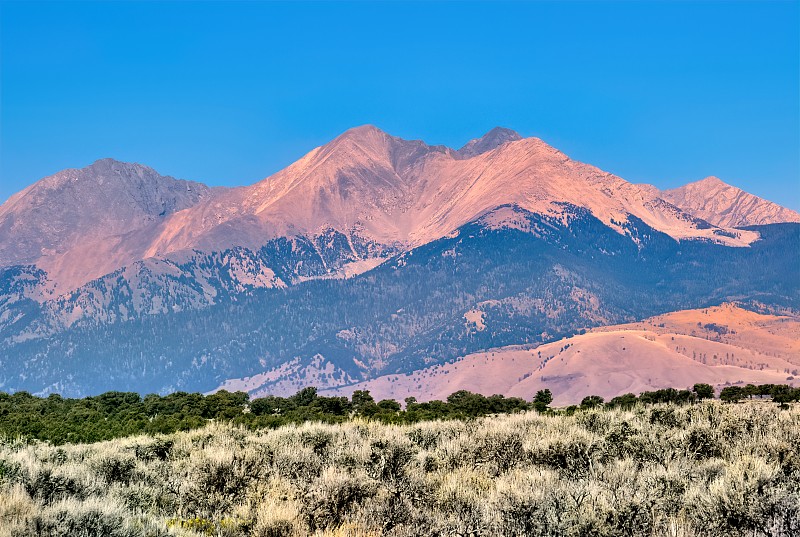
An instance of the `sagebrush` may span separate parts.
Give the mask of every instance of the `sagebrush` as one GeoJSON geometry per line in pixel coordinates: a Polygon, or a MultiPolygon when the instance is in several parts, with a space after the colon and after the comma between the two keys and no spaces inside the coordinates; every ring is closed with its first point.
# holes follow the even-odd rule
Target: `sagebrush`
{"type": "Polygon", "coordinates": [[[687,406],[665,405],[579,411],[570,416],[529,413],[474,419],[390,425],[358,420],[340,424],[309,423],[253,432],[231,424],[215,423],[198,430],[163,436],[137,436],[100,443],[57,446],[6,438],[0,447],[0,534],[20,536],[119,536],[204,535],[227,536],[371,535],[646,536],[800,536],[800,407],[785,409],[766,403],[725,404],[706,402],[687,406]]]}

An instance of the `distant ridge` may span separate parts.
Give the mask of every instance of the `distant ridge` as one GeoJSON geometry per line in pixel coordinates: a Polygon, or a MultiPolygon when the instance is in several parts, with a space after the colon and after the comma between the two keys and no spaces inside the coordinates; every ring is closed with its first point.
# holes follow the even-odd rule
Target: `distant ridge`
{"type": "Polygon", "coordinates": [[[666,190],[661,193],[663,198],[685,211],[714,225],[722,227],[738,227],[786,222],[800,222],[800,214],[794,211],[744,191],[728,184],[716,177],[712,176],[671,190],[666,190]]]}
{"type": "Polygon", "coordinates": [[[148,166],[106,158],[80,169],[68,169],[44,178],[13,196],[0,207],[0,266],[35,263],[43,257],[58,255],[92,241],[123,235],[159,221],[171,214],[194,205],[210,195],[212,189],[203,184],[161,175],[148,166]]]}

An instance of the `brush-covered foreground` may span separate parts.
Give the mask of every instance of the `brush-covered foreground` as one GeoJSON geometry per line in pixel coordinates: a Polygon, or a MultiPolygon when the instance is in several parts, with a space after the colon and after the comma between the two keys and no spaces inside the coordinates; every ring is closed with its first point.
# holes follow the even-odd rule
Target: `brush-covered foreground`
{"type": "Polygon", "coordinates": [[[0,447],[0,534],[24,536],[113,536],[208,535],[231,536],[360,535],[659,536],[800,536],[800,406],[782,410],[777,405],[759,402],[732,404],[705,402],[692,405],[637,405],[630,409],[592,409],[559,416],[532,412],[471,420],[395,425],[356,421],[339,424],[308,423],[255,432],[216,422],[201,429],[164,436],[139,436],[92,444],[56,446],[7,440],[0,447]]]}

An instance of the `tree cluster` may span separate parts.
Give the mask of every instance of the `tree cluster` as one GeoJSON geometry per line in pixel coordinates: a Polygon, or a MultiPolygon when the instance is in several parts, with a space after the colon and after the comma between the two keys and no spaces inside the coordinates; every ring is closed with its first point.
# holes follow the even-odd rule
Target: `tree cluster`
{"type": "Polygon", "coordinates": [[[800,401],[800,388],[795,388],[788,385],[777,385],[771,384],[755,385],[749,384],[743,387],[737,386],[728,386],[722,389],[720,395],[721,400],[727,402],[736,402],[746,399],[752,399],[757,398],[761,399],[768,398],[782,406],[792,402],[800,401]]]}
{"type": "MultiPolygon", "coordinates": [[[[629,409],[638,404],[655,404],[662,403],[683,405],[707,399],[713,399],[716,393],[714,387],[705,383],[696,383],[691,390],[685,389],[666,388],[653,391],[646,391],[637,396],[633,392],[617,396],[606,403],[602,397],[595,395],[584,397],[579,406],[568,407],[567,411],[600,407],[629,409]]],[[[766,384],[757,386],[750,384],[744,387],[738,386],[726,386],[720,392],[719,399],[724,402],[736,402],[746,399],[758,398],[763,399],[767,398],[784,406],[790,402],[800,401],[800,389],[787,385],[780,385],[766,384]]]]}
{"type": "Polygon", "coordinates": [[[327,423],[338,423],[357,417],[388,423],[415,423],[420,421],[442,419],[464,419],[536,409],[545,412],[553,398],[548,390],[541,390],[533,402],[496,395],[488,397],[463,390],[456,392],[443,401],[418,402],[413,398],[407,398],[405,410],[397,401],[388,399],[376,401],[367,390],[356,390],[351,398],[319,396],[315,387],[306,387],[290,397],[269,396],[250,400],[247,393],[222,390],[210,395],[195,393],[177,392],[164,396],[153,394],[143,396],[129,392],[108,392],[101,395],[79,399],[64,398],[56,394],[39,398],[23,391],[12,394],[0,393],[0,435],[45,440],[56,444],[100,441],[138,434],[166,434],[198,428],[213,420],[231,422],[253,428],[274,428],[285,424],[312,421],[327,423]]]}

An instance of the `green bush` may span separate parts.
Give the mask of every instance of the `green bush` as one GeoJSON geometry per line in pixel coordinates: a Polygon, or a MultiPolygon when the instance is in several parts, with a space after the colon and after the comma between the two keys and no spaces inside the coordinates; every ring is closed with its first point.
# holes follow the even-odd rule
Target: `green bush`
{"type": "Polygon", "coordinates": [[[16,534],[19,537],[139,537],[161,535],[165,535],[166,531],[145,531],[145,528],[137,528],[128,520],[123,512],[96,501],[84,503],[66,501],[49,507],[34,516],[30,521],[27,526],[16,534]]]}

